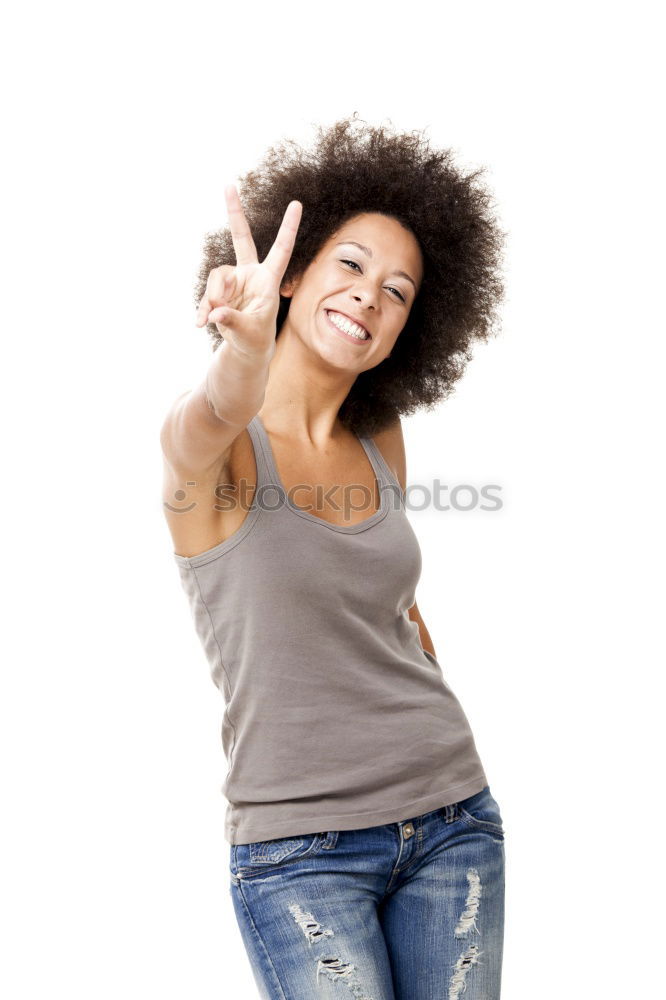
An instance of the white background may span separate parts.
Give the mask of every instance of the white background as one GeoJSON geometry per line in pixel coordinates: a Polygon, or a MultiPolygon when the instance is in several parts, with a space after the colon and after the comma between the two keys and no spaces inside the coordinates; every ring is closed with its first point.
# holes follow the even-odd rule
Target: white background
{"type": "Polygon", "coordinates": [[[485,166],[507,231],[507,293],[500,334],[477,352],[452,399],[405,421],[409,480],[502,484],[502,511],[410,515],[425,557],[418,601],[447,678],[466,709],[506,828],[507,904],[503,996],[510,1000],[653,994],[657,976],[662,855],[659,680],[663,677],[663,324],[664,156],[658,142],[663,41],[656,30],[656,3],[417,3],[324,4],[25,4],[5,22],[0,63],[3,80],[3,260],[4,602],[2,694],[2,960],[0,988],[8,1000],[64,995],[70,999],[257,997],[228,894],[228,847],[223,835],[222,697],[212,684],[180,584],[161,507],[160,424],[173,399],[202,380],[211,356],[207,333],[194,327],[193,285],[204,233],[226,225],[223,190],[283,136],[308,144],[315,128],[356,112],[369,123],[425,130],[433,146],[452,146],[462,167],[485,166]]]}

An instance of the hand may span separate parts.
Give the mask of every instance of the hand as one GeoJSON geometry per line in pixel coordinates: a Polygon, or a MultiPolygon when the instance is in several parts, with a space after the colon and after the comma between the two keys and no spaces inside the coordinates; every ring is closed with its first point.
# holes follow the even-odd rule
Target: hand
{"type": "Polygon", "coordinates": [[[239,352],[252,357],[263,357],[275,351],[276,323],[280,300],[280,286],[293,250],[302,212],[302,203],[292,200],[287,207],[274,243],[264,261],[259,264],[256,249],[235,185],[227,185],[225,192],[229,222],[236,259],[236,266],[223,265],[210,271],[205,293],[198,307],[196,325],[201,326],[213,321],[221,335],[239,352]]]}

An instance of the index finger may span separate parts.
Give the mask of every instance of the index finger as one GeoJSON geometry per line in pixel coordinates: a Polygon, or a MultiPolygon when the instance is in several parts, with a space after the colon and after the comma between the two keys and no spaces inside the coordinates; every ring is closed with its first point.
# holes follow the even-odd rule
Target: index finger
{"type": "Polygon", "coordinates": [[[292,254],[302,214],[302,203],[295,200],[289,203],[284,215],[274,243],[265,259],[264,263],[275,277],[277,281],[281,282],[292,254]]]}
{"type": "Polygon", "coordinates": [[[229,223],[236,259],[237,265],[249,264],[258,262],[258,258],[255,244],[248,224],[244,214],[238,193],[234,185],[226,185],[225,193],[229,223]]]}

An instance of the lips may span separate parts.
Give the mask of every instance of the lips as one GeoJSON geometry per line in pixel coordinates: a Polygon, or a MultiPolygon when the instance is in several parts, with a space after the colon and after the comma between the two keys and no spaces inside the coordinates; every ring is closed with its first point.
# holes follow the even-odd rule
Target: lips
{"type": "Polygon", "coordinates": [[[368,334],[368,338],[372,340],[370,332],[364,324],[360,320],[353,316],[339,309],[331,309],[333,308],[325,310],[327,314],[334,312],[346,318],[357,325],[361,328],[368,334]]]}

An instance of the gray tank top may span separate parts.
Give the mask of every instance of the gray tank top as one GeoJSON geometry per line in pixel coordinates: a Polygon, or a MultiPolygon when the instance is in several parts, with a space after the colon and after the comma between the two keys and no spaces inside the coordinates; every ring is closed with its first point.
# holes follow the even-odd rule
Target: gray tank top
{"type": "Polygon", "coordinates": [[[422,648],[417,624],[408,617],[421,571],[421,549],[406,514],[404,493],[371,437],[358,437],[372,465],[381,495],[381,508],[361,523],[341,527],[292,504],[278,475],[268,435],[258,414],[247,425],[256,459],[257,487],[245,520],[231,537],[192,558],[174,554],[213,679],[226,701],[221,735],[228,771],[221,790],[227,801],[224,835],[231,845],[324,831],[356,829],[408,819],[473,795],[488,784],[467,719],[436,658],[422,648]]]}

